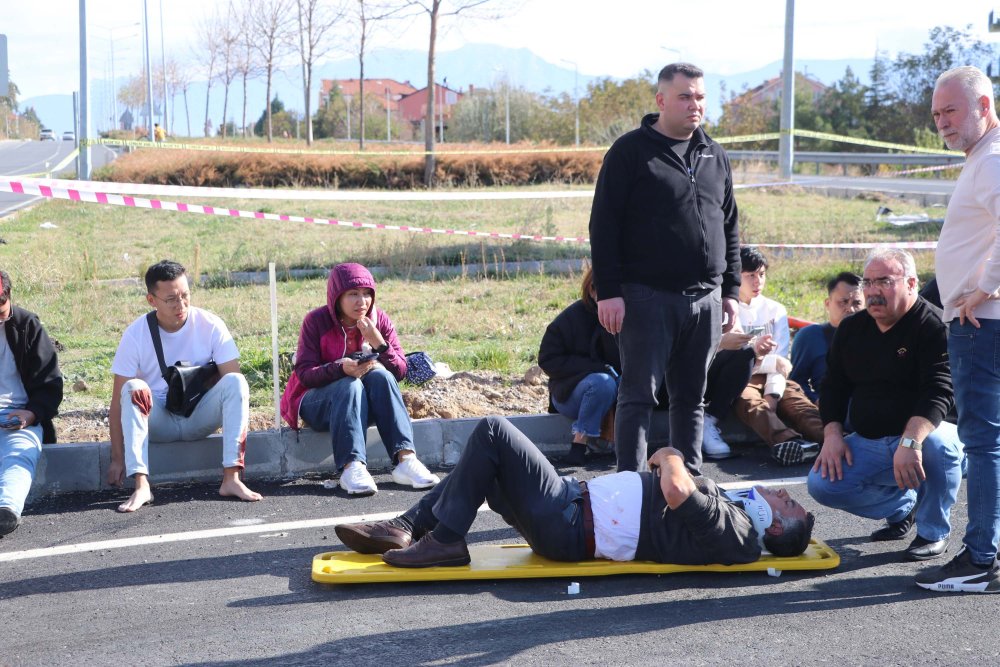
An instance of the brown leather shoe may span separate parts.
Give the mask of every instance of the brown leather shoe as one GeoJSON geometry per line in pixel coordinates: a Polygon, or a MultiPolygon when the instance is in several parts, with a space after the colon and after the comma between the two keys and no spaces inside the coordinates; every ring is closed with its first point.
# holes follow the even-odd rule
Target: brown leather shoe
{"type": "Polygon", "coordinates": [[[393,566],[415,568],[443,566],[442,567],[469,565],[471,558],[466,543],[464,539],[451,543],[445,544],[436,540],[431,533],[427,533],[415,543],[404,549],[390,551],[383,554],[383,561],[393,566]]]}
{"type": "Polygon", "coordinates": [[[335,526],[335,531],[338,537],[344,545],[356,552],[364,554],[383,554],[390,550],[404,549],[412,543],[413,537],[410,531],[390,521],[379,521],[348,524],[342,524],[335,526]]]}

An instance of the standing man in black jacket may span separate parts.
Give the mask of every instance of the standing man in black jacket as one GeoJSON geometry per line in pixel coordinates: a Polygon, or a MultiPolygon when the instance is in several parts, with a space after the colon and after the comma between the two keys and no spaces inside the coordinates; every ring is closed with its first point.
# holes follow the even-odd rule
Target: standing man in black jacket
{"type": "Polygon", "coordinates": [[[54,347],[36,315],[12,304],[10,277],[5,271],[0,270],[0,322],[4,335],[0,339],[0,536],[10,533],[20,525],[24,503],[30,488],[43,443],[55,443],[55,434],[52,419],[56,414],[63,395],[63,382],[54,347]]]}
{"type": "Polygon", "coordinates": [[[623,368],[620,385],[615,434],[619,470],[643,470],[646,466],[647,437],[658,388],[665,382],[669,399],[670,443],[683,454],[688,470],[699,472],[707,370],[722,333],[733,327],[740,283],[738,216],[728,155],[700,128],[706,108],[703,72],[692,64],[674,63],[660,70],[655,100],[660,113],[645,115],[639,128],[620,137],[607,153],[597,182],[590,222],[590,234],[600,322],[610,333],[618,335],[623,368]]]}

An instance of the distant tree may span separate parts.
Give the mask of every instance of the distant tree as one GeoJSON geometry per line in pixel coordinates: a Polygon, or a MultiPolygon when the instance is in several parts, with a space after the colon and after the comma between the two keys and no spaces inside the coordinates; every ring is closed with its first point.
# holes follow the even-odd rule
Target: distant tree
{"type": "MultiPolygon", "coordinates": [[[[250,3],[251,8],[249,26],[253,36],[253,45],[259,56],[266,75],[266,101],[271,99],[274,73],[283,67],[285,57],[294,45],[293,25],[295,21],[294,0],[256,0],[250,3]]],[[[271,117],[271,106],[267,105],[266,137],[269,143],[273,138],[273,125],[271,117]]]]}
{"type": "Polygon", "coordinates": [[[280,113],[286,113],[284,103],[276,96],[271,102],[268,108],[264,110],[254,126],[254,133],[258,136],[263,136],[266,130],[267,123],[271,122],[273,127],[274,116],[280,113]]]}
{"type": "MultiPolygon", "coordinates": [[[[847,67],[843,78],[833,84],[820,99],[818,106],[821,113],[829,122],[831,133],[860,138],[870,137],[865,121],[865,104],[870,90],[854,74],[851,68],[847,67]]],[[[861,146],[843,145],[844,150],[860,150],[861,146]]]]}
{"type": "Polygon", "coordinates": [[[315,138],[333,138],[339,136],[346,135],[346,112],[344,99],[338,86],[334,86],[328,95],[327,99],[317,111],[314,121],[315,138]]]}
{"type": "Polygon", "coordinates": [[[346,0],[338,0],[332,3],[320,0],[296,0],[299,49],[303,71],[303,88],[305,105],[306,133],[307,145],[311,145],[313,140],[312,113],[312,88],[313,68],[317,60],[324,58],[335,48],[336,41],[332,37],[333,30],[340,25],[347,11],[346,0]]]}
{"type": "MultiPolygon", "coordinates": [[[[184,104],[187,132],[187,136],[192,136],[191,131],[190,114],[188,102],[188,91],[192,82],[192,75],[188,68],[181,65],[174,59],[170,59],[167,63],[167,73],[169,90],[175,91],[171,93],[171,100],[173,101],[177,90],[181,92],[184,104]]],[[[176,120],[173,120],[172,124],[171,133],[176,133],[176,120]]],[[[172,106],[170,115],[171,119],[177,119],[172,106]]]]}
{"type": "MultiPolygon", "coordinates": [[[[371,40],[375,34],[391,20],[410,18],[415,15],[407,0],[352,0],[352,11],[348,11],[355,38],[354,48],[359,62],[359,97],[365,99],[367,95],[365,89],[365,57],[371,40]]],[[[366,135],[367,105],[361,104],[359,108],[359,149],[364,150],[366,135]]]]}
{"type": "Polygon", "coordinates": [[[510,86],[505,82],[500,82],[494,89],[478,89],[473,94],[465,95],[453,108],[449,126],[450,138],[460,142],[478,141],[489,142],[501,142],[506,140],[506,110],[509,97],[511,141],[552,141],[563,144],[574,142],[573,117],[573,101],[568,95],[552,98],[510,86]]]}
{"type": "Polygon", "coordinates": [[[195,49],[196,61],[200,63],[206,82],[206,96],[204,130],[205,136],[210,136],[211,128],[209,117],[211,87],[216,76],[216,68],[219,57],[219,26],[220,20],[217,13],[214,12],[203,17],[196,28],[197,43],[195,49]]]}
{"type": "Polygon", "coordinates": [[[431,187],[434,182],[435,160],[434,152],[435,138],[434,124],[435,116],[435,64],[437,35],[439,20],[443,18],[456,17],[460,15],[473,16],[494,0],[408,0],[407,5],[427,15],[429,19],[429,43],[427,65],[427,88],[428,92],[424,125],[426,157],[425,161],[424,182],[427,187],[431,187]]]}
{"type": "Polygon", "coordinates": [[[217,77],[224,89],[223,117],[220,127],[222,137],[232,136],[232,125],[227,123],[229,94],[231,85],[240,72],[239,64],[241,57],[241,44],[243,40],[241,18],[238,12],[238,6],[231,2],[227,6],[225,15],[220,17],[218,24],[219,31],[217,44],[219,65],[217,77]]]}
{"type": "Polygon", "coordinates": [[[588,83],[586,95],[580,101],[581,140],[599,144],[608,144],[625,132],[637,127],[643,114],[655,111],[655,74],[647,70],[636,77],[618,81],[608,78],[598,79],[588,83]]]}

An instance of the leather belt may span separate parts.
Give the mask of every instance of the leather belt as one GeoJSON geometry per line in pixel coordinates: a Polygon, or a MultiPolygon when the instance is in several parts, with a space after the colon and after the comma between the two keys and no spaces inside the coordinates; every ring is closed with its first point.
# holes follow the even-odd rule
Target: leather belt
{"type": "Polygon", "coordinates": [[[582,497],[583,504],[582,511],[585,543],[586,555],[589,559],[594,559],[596,550],[595,541],[594,520],[587,483],[583,481],[579,481],[582,497]]]}

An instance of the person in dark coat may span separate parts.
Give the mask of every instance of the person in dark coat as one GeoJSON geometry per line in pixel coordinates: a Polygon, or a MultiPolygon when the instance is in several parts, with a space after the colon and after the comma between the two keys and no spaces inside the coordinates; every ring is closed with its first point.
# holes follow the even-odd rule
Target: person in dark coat
{"type": "Polygon", "coordinates": [[[595,446],[602,430],[602,421],[615,404],[621,367],[619,352],[615,337],[599,324],[592,269],[588,268],[583,277],[580,298],[561,312],[548,326],[541,340],[537,363],[549,376],[550,410],[573,419],[571,451],[563,461],[571,465],[583,465],[588,444],[595,446]]]}

